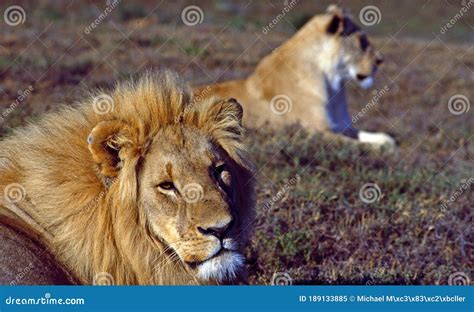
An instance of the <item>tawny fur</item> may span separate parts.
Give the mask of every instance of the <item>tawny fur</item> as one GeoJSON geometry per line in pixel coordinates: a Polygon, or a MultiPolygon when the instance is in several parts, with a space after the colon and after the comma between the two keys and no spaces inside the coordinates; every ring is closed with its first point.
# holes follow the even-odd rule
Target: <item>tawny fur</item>
{"type": "MultiPolygon", "coordinates": [[[[187,127],[199,131],[223,148],[245,174],[250,172],[244,146],[240,139],[242,127],[234,111],[225,112],[225,107],[216,105],[216,100],[210,99],[194,106],[190,89],[173,74],[167,72],[159,75],[148,73],[136,81],[130,81],[118,85],[113,92],[96,92],[87,100],[73,107],[64,107],[58,112],[47,115],[38,122],[16,131],[0,143],[0,215],[12,216],[22,222],[26,230],[36,234],[66,270],[82,284],[92,284],[97,274],[106,273],[113,277],[113,283],[120,285],[147,284],[200,284],[194,273],[167,251],[167,247],[152,234],[144,213],[138,206],[138,193],[137,178],[140,162],[147,157],[147,148],[157,132],[166,127],[187,127]],[[100,154],[95,154],[94,143],[87,139],[97,124],[120,122],[128,126],[113,137],[113,144],[128,147],[120,151],[123,160],[117,168],[100,164],[100,154]],[[94,98],[103,93],[110,95],[113,100],[113,108],[107,114],[97,114],[94,110],[94,98]],[[26,192],[20,201],[13,203],[6,198],[6,188],[17,182],[26,192]]],[[[238,204],[251,212],[253,205],[253,184],[238,186],[238,204]]]]}
{"type": "MultiPolygon", "coordinates": [[[[382,62],[382,57],[372,46],[365,35],[342,8],[331,4],[326,14],[320,14],[313,17],[292,37],[261,60],[252,74],[245,79],[224,82],[196,88],[195,94],[204,96],[208,95],[233,96],[244,106],[246,126],[253,128],[265,127],[278,127],[298,123],[309,130],[339,133],[358,139],[357,132],[353,127],[347,107],[344,84],[349,80],[356,80],[364,87],[369,86],[365,82],[372,81],[378,65],[382,62]],[[368,77],[365,80],[359,77],[368,77]]],[[[394,144],[394,140],[381,133],[373,133],[376,143],[394,144]]],[[[358,140],[363,141],[364,136],[358,140]]]]}

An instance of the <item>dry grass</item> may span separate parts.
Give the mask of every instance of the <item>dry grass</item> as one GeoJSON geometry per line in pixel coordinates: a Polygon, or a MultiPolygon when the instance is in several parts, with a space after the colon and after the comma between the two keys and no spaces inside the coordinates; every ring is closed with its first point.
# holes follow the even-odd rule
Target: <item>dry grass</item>
{"type": "MultiPolygon", "coordinates": [[[[310,135],[297,126],[272,132],[250,129],[248,138],[259,173],[258,212],[255,237],[249,250],[251,283],[269,284],[274,272],[288,272],[294,283],[338,284],[446,284],[450,273],[461,271],[471,276],[474,261],[472,225],[473,219],[473,184],[468,180],[474,178],[473,147],[474,110],[455,116],[448,111],[448,98],[459,93],[474,101],[474,53],[471,20],[459,21],[451,31],[437,39],[433,35],[459,9],[444,2],[432,3],[417,15],[408,2],[403,1],[395,8],[380,3],[383,19],[380,25],[371,27],[367,32],[376,34],[375,44],[385,56],[386,62],[378,77],[377,88],[388,86],[390,90],[356,125],[359,129],[384,131],[394,135],[400,144],[399,152],[392,154],[345,143],[337,139],[310,135]],[[382,193],[378,201],[368,204],[361,201],[358,190],[366,183],[377,183],[382,193]],[[466,183],[469,187],[445,210],[441,205],[466,183]],[[405,26],[400,24],[400,14],[409,23],[405,26]]],[[[260,29],[282,8],[280,3],[269,4],[256,3],[245,9],[222,2],[216,2],[217,9],[211,9],[212,2],[204,2],[205,23],[195,27],[184,27],[179,18],[184,2],[163,5],[153,11],[155,3],[141,2],[137,5],[122,4],[89,35],[83,31],[102,11],[103,3],[84,5],[75,3],[73,8],[47,1],[40,1],[41,5],[25,6],[28,18],[23,26],[0,28],[0,114],[17,98],[18,92],[32,86],[34,91],[1,121],[0,133],[4,134],[62,103],[69,103],[79,98],[81,89],[106,85],[145,68],[166,66],[178,70],[195,84],[246,76],[261,58],[291,34],[292,28],[287,22],[263,37],[260,29]]],[[[351,112],[358,113],[372,97],[371,92],[350,87],[351,112]]],[[[316,8],[306,2],[288,15],[288,23],[300,23],[307,12],[320,12],[325,3],[316,8]]],[[[351,1],[355,17],[364,3],[351,1]]]]}

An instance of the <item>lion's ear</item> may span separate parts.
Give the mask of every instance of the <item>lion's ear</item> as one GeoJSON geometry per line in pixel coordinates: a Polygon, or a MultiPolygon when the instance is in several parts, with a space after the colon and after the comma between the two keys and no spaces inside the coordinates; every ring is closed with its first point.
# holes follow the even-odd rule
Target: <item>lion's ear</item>
{"type": "Polygon", "coordinates": [[[208,122],[210,121],[214,124],[213,128],[216,130],[224,131],[232,134],[238,137],[242,136],[243,130],[242,122],[243,114],[243,109],[236,99],[232,98],[225,98],[227,99],[220,100],[213,104],[209,109],[207,113],[208,122]]]}
{"type": "Polygon", "coordinates": [[[136,148],[135,133],[131,127],[120,121],[113,120],[99,122],[92,130],[87,139],[89,151],[90,151],[94,162],[99,165],[101,173],[106,177],[114,178],[118,175],[122,162],[128,157],[132,156],[133,152],[136,148]]]}

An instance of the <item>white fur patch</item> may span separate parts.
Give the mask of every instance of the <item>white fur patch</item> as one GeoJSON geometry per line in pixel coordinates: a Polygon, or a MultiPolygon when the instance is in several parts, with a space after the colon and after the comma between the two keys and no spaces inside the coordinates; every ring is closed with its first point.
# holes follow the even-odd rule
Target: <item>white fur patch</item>
{"type": "Polygon", "coordinates": [[[372,87],[374,83],[374,81],[373,77],[370,76],[359,82],[359,85],[364,89],[368,89],[372,87]]]}
{"type": "Polygon", "coordinates": [[[390,136],[384,133],[374,133],[363,131],[359,131],[358,134],[358,138],[360,142],[367,143],[379,146],[385,145],[394,146],[396,145],[395,140],[390,136]]]}
{"type": "Polygon", "coordinates": [[[245,258],[239,253],[232,251],[226,251],[218,256],[210,259],[198,265],[198,275],[200,279],[205,280],[216,279],[219,283],[227,280],[232,280],[236,278],[238,273],[243,267],[245,262],[245,258]]]}
{"type": "Polygon", "coordinates": [[[331,80],[330,78],[329,84],[330,83],[332,89],[335,90],[339,90],[342,86],[342,81],[343,81],[342,77],[336,74],[336,75],[333,76],[331,80]]]}

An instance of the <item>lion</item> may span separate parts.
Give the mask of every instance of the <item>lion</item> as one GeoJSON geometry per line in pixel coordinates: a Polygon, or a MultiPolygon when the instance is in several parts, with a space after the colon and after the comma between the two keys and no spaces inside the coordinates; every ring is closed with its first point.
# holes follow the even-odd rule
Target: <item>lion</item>
{"type": "Polygon", "coordinates": [[[246,127],[258,128],[267,124],[276,127],[295,123],[299,123],[304,127],[313,131],[321,131],[325,133],[336,133],[362,142],[380,146],[384,145],[395,146],[395,139],[384,133],[372,133],[355,129],[348,111],[345,88],[345,83],[350,80],[354,80],[363,88],[371,88],[374,82],[374,76],[383,61],[383,57],[372,46],[365,33],[354,23],[349,15],[341,7],[330,5],[326,14],[316,15],[303,26],[297,33],[259,63],[253,73],[246,79],[196,87],[195,94],[210,94],[236,97],[245,109],[246,127]]]}
{"type": "MultiPolygon", "coordinates": [[[[46,247],[22,253],[39,260],[44,254],[49,259],[39,273],[34,267],[25,275],[29,284],[68,283],[110,285],[194,285],[246,283],[244,250],[251,235],[255,201],[255,189],[252,164],[249,160],[243,142],[242,107],[235,99],[210,98],[195,105],[191,90],[174,72],[165,71],[161,73],[149,72],[136,79],[117,84],[113,91],[94,92],[91,97],[81,103],[47,115],[41,121],[18,130],[0,143],[0,210],[2,217],[1,235],[5,235],[7,224],[14,224],[30,237],[9,241],[17,244],[15,248],[2,243],[2,252],[23,248],[23,242],[32,239],[46,247]],[[35,275],[42,276],[42,281],[30,280],[35,275]],[[54,271],[49,277],[45,275],[49,269],[54,271]]],[[[28,271],[21,267],[15,267],[16,262],[25,265],[24,255],[1,256],[1,266],[14,271],[28,271]]],[[[0,282],[11,285],[11,275],[3,273],[0,282]]],[[[24,280],[17,277],[14,284],[23,284],[24,280]]]]}

